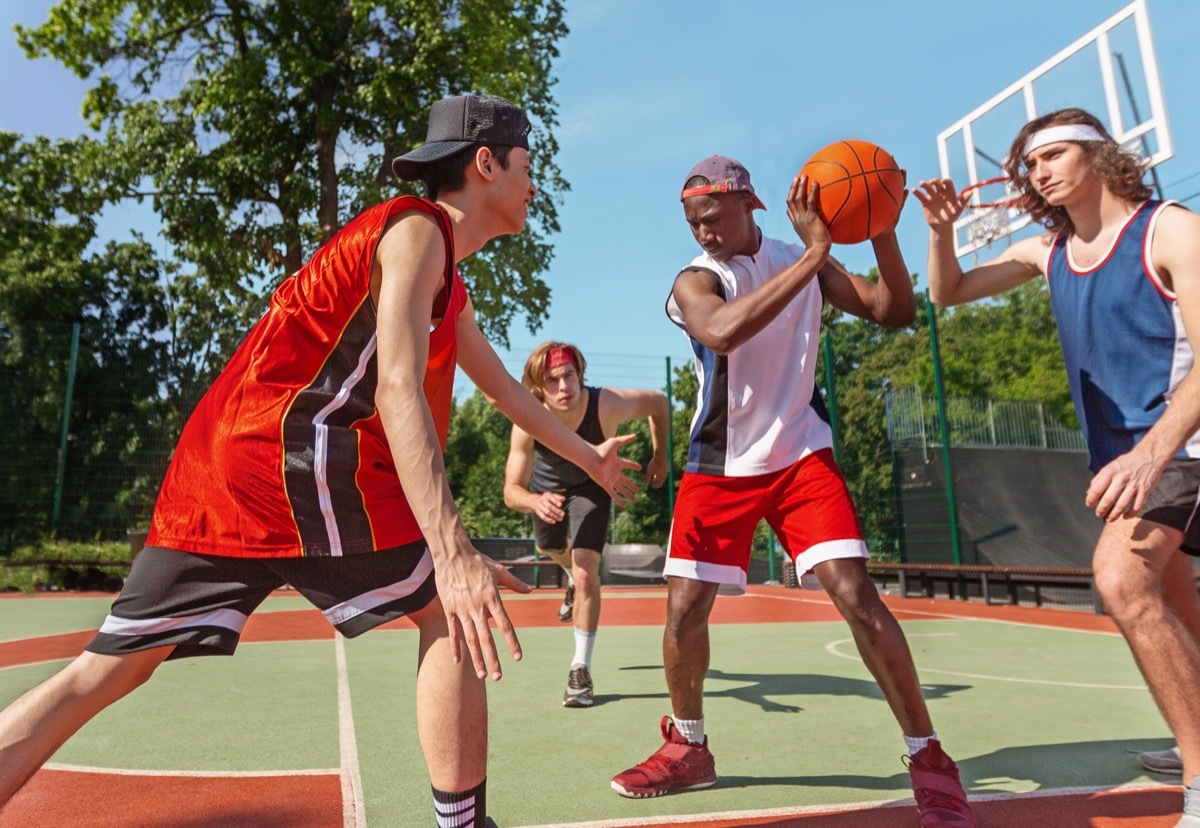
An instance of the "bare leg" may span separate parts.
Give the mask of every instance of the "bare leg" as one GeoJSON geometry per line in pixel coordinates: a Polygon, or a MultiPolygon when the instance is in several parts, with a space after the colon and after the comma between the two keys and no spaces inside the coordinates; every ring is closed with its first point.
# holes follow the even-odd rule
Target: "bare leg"
{"type": "Polygon", "coordinates": [[[574,626],[582,631],[593,633],[597,630],[600,613],[601,590],[600,575],[600,553],[594,550],[582,549],[575,549],[572,554],[573,566],[573,574],[576,590],[574,617],[574,626]]]}
{"type": "Polygon", "coordinates": [[[1176,612],[1169,609],[1164,594],[1164,573],[1175,564],[1182,535],[1178,531],[1147,521],[1134,518],[1106,524],[1094,553],[1093,568],[1097,587],[1105,606],[1126,639],[1153,697],[1178,743],[1183,761],[1185,785],[1200,774],[1200,717],[1195,714],[1191,700],[1194,688],[1200,685],[1200,649],[1192,633],[1176,612]]]}
{"type": "Polygon", "coordinates": [[[488,718],[485,682],[476,677],[470,658],[465,656],[458,665],[453,661],[447,623],[440,600],[435,598],[428,606],[410,617],[420,630],[417,690],[418,734],[432,785],[441,791],[458,792],[469,790],[485,780],[487,765],[488,718]]]}
{"type": "Polygon", "coordinates": [[[674,716],[686,720],[700,719],[703,714],[703,684],[710,662],[709,617],[718,589],[717,584],[673,576],[668,578],[668,614],[663,643],[663,654],[666,678],[674,716]]]}
{"type": "Polygon", "coordinates": [[[0,714],[0,806],[7,802],[34,773],[72,735],[98,713],[145,682],[174,647],[159,648],[121,655],[101,655],[85,651],[61,671],[21,696],[0,714]]]}
{"type": "Polygon", "coordinates": [[[1200,592],[1197,587],[1193,572],[1193,557],[1181,551],[1172,556],[1164,571],[1163,578],[1163,595],[1168,606],[1180,620],[1193,638],[1200,646],[1200,592]]]}
{"type": "Polygon", "coordinates": [[[813,569],[838,610],[848,623],[861,657],[882,691],[904,734],[915,737],[927,736],[933,733],[933,727],[920,686],[912,656],[901,628],[881,600],[861,558],[825,561],[813,569]]]}
{"type": "Polygon", "coordinates": [[[561,567],[568,576],[572,575],[572,558],[571,551],[567,549],[549,550],[538,548],[539,553],[549,558],[561,567]]]}

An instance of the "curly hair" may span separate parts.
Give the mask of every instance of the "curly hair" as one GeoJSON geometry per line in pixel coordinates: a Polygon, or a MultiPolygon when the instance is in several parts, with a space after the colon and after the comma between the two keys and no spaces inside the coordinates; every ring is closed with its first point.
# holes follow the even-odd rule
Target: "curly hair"
{"type": "Polygon", "coordinates": [[[1136,155],[1120,148],[1099,119],[1082,109],[1068,108],[1046,114],[1028,122],[1017,135],[1005,159],[1004,168],[1020,199],[1034,221],[1040,223],[1051,233],[1072,232],[1073,226],[1065,208],[1048,204],[1033,188],[1025,162],[1024,148],[1030,136],[1048,126],[1077,124],[1092,126],[1108,140],[1079,142],[1096,173],[1111,192],[1122,200],[1136,204],[1151,197],[1152,190],[1144,181],[1146,169],[1144,162],[1136,155]]]}
{"type": "Polygon", "coordinates": [[[586,368],[586,361],[578,348],[573,345],[556,341],[547,341],[537,346],[530,355],[525,364],[521,381],[523,386],[540,401],[544,401],[544,388],[546,381],[546,361],[551,350],[562,347],[569,349],[575,358],[581,384],[582,384],[586,368]]]}

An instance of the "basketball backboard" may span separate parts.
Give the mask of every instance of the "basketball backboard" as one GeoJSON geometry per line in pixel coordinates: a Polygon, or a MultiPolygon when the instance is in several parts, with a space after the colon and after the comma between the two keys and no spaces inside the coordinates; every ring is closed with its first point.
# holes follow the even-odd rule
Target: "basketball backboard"
{"type": "MultiPolygon", "coordinates": [[[[1145,1],[1136,0],[938,134],[937,145],[941,175],[952,180],[961,189],[1003,175],[1002,163],[1014,138],[1024,124],[1038,115],[1068,107],[1084,108],[1104,121],[1111,135],[1122,145],[1141,153],[1151,169],[1171,157],[1173,153],[1145,1]]],[[[956,224],[955,249],[960,258],[1028,226],[1031,218],[1016,206],[999,212],[968,209],[956,224]]],[[[972,204],[995,199],[996,194],[977,189],[972,196],[972,204]]]]}

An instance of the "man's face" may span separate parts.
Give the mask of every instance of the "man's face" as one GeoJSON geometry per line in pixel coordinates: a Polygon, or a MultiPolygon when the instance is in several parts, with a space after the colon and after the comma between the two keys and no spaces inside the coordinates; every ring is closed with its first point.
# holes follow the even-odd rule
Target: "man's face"
{"type": "Polygon", "coordinates": [[[531,159],[528,151],[520,147],[514,147],[509,151],[507,169],[501,167],[497,158],[492,160],[496,186],[495,192],[498,211],[509,220],[508,233],[518,233],[523,230],[528,216],[529,206],[538,191],[531,178],[531,159]]]}
{"type": "Polygon", "coordinates": [[[543,387],[544,401],[547,407],[553,411],[564,412],[572,411],[580,405],[582,397],[580,376],[574,364],[564,364],[548,370],[545,375],[545,382],[543,387]]]}
{"type": "Polygon", "coordinates": [[[737,255],[751,255],[757,251],[758,237],[752,213],[754,201],[745,193],[733,192],[689,197],[683,200],[685,217],[696,241],[716,261],[726,261],[737,255]]]}
{"type": "Polygon", "coordinates": [[[1081,144],[1075,142],[1064,141],[1048,144],[1029,153],[1025,159],[1031,185],[1038,194],[1051,206],[1065,206],[1082,196],[1089,195],[1100,183],[1081,144]]]}

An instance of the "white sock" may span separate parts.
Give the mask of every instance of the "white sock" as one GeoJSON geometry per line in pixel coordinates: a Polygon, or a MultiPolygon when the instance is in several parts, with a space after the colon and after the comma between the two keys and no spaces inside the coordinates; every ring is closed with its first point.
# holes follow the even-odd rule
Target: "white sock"
{"type": "Polygon", "coordinates": [[[596,636],[596,632],[587,632],[576,627],[574,628],[575,644],[575,652],[572,665],[582,665],[586,667],[590,670],[591,666],[592,654],[596,636]]]}
{"type": "Polygon", "coordinates": [[[704,728],[704,717],[694,720],[685,720],[672,716],[672,720],[675,727],[682,736],[693,744],[702,745],[705,739],[704,728]]]}
{"type": "Polygon", "coordinates": [[[912,756],[923,750],[931,739],[937,739],[937,734],[934,732],[928,736],[922,737],[911,737],[906,734],[902,734],[909,755],[912,756]]]}

